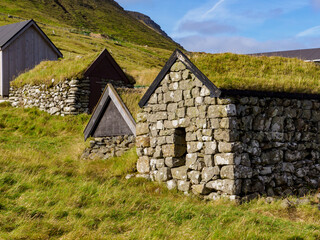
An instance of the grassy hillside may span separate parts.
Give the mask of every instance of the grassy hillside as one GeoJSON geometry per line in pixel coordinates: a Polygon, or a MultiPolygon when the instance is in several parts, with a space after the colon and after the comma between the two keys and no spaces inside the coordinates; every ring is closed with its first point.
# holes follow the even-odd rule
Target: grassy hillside
{"type": "Polygon", "coordinates": [[[298,59],[278,57],[261,57],[233,54],[229,53],[219,54],[192,53],[191,56],[191,60],[218,88],[250,90],[260,90],[280,92],[282,91],[287,92],[314,93],[320,93],[320,66],[314,63],[306,62],[298,59]]]}
{"type": "Polygon", "coordinates": [[[7,0],[1,0],[0,5],[0,13],[11,14],[26,18],[33,19],[39,22],[67,28],[76,28],[87,33],[93,32],[103,34],[109,38],[133,43],[141,45],[147,45],[151,47],[155,47],[172,50],[179,46],[176,43],[162,36],[131,16],[113,0],[41,0],[36,1],[32,0],[21,0],[17,1],[7,0]]]}
{"type": "Polygon", "coordinates": [[[16,109],[0,103],[0,239],[169,239],[320,239],[320,217],[319,210],[310,204],[284,209],[279,201],[269,204],[265,203],[263,199],[240,205],[229,202],[205,202],[193,196],[186,197],[183,193],[168,191],[164,185],[134,178],[126,180],[125,175],[133,171],[137,157],[133,149],[120,158],[115,158],[105,161],[98,160],[88,161],[78,159],[86,145],[83,141],[82,131],[88,119],[88,115],[70,116],[66,117],[52,116],[34,109],[16,109]]]}
{"type": "MultiPolygon", "coordinates": [[[[173,51],[165,49],[143,46],[123,41],[123,42],[98,37],[88,36],[80,33],[76,33],[66,29],[62,29],[54,26],[50,26],[39,24],[42,29],[62,52],[65,57],[57,62],[43,62],[34,69],[20,76],[12,85],[20,86],[26,83],[34,83],[32,84],[42,83],[51,84],[51,80],[55,78],[56,82],[62,81],[66,78],[78,77],[83,73],[90,64],[100,53],[106,47],[108,50],[125,72],[130,76],[134,77],[138,85],[145,85],[153,81],[153,80],[173,51]]],[[[0,26],[20,21],[19,19],[9,18],[6,16],[0,16],[0,26]]]]}
{"type": "MultiPolygon", "coordinates": [[[[29,0],[13,1],[5,0],[0,3],[0,11],[10,14],[32,16],[42,22],[46,22],[48,25],[38,24],[64,54],[64,59],[54,62],[43,62],[34,69],[19,76],[11,85],[21,86],[27,83],[51,85],[54,78],[56,83],[68,78],[81,78],[82,74],[103,48],[107,48],[129,77],[133,77],[138,85],[150,85],[168,59],[176,45],[164,38],[147,27],[143,26],[145,30],[141,30],[139,26],[143,24],[129,16],[124,10],[111,0],[89,0],[85,1],[67,0],[53,0],[33,1],[29,0]],[[86,31],[92,31],[95,26],[101,34],[108,30],[117,31],[120,35],[115,34],[116,38],[112,38],[97,34],[89,36],[86,31]],[[147,41],[151,41],[155,44],[147,44],[136,37],[137,34],[147,41]],[[111,21],[103,18],[117,19],[117,27],[113,26],[111,21]],[[47,12],[49,7],[53,9],[54,13],[47,17],[47,12]],[[84,27],[88,30],[76,30],[69,27],[84,27]],[[106,15],[102,18],[94,18],[99,15],[101,10],[106,15]],[[138,30],[143,31],[138,34],[138,30]],[[132,40],[130,36],[137,40],[132,40]]],[[[313,63],[307,63],[301,60],[276,57],[261,57],[231,54],[232,53],[218,54],[190,53],[190,59],[217,87],[231,89],[277,91],[309,93],[320,93],[320,66],[313,63]]],[[[12,23],[20,20],[4,16],[0,18],[0,25],[12,23]]]]}

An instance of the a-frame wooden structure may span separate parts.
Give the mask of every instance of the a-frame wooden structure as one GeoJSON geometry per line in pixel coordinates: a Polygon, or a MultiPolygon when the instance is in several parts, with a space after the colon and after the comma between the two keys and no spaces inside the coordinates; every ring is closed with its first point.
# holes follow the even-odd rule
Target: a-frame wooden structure
{"type": "Polygon", "coordinates": [[[108,84],[105,89],[86,127],[84,131],[84,137],[85,141],[88,137],[108,137],[126,135],[136,135],[136,124],[131,114],[111,84],[108,84]]]}
{"type": "Polygon", "coordinates": [[[96,59],[92,63],[84,73],[84,77],[89,78],[90,80],[90,85],[89,106],[89,110],[92,112],[98,101],[101,95],[102,90],[104,87],[103,81],[108,80],[115,82],[120,82],[126,85],[134,84],[126,75],[108,51],[105,48],[96,59]]]}

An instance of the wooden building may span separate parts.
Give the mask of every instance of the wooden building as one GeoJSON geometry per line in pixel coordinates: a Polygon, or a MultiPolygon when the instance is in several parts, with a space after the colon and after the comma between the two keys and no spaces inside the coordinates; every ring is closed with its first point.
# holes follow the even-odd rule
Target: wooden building
{"type": "Polygon", "coordinates": [[[94,62],[91,64],[84,74],[85,77],[90,79],[90,88],[89,105],[89,109],[91,113],[98,102],[101,95],[107,84],[110,83],[117,87],[133,87],[134,82],[129,80],[129,79],[114,59],[106,49],[104,49],[94,62]]]}
{"type": "Polygon", "coordinates": [[[56,60],[64,56],[62,54],[57,48],[40,28],[33,19],[21,22],[7,25],[0,27],[0,96],[8,96],[9,94],[10,83],[15,77],[38,64],[44,60],[56,60]]]}
{"type": "Polygon", "coordinates": [[[108,137],[130,135],[136,135],[136,125],[134,120],[131,114],[111,84],[108,84],[105,89],[102,96],[93,112],[90,120],[84,131],[84,136],[85,140],[89,137],[108,137]]]}

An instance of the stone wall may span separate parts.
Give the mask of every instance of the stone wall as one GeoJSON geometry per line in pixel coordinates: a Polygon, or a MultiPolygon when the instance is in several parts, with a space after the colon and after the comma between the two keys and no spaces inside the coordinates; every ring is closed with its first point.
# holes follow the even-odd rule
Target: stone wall
{"type": "Polygon", "coordinates": [[[44,85],[26,85],[20,88],[11,88],[10,91],[9,99],[12,103],[12,106],[16,107],[20,106],[27,107],[36,107],[53,115],[75,115],[81,113],[88,113],[89,109],[88,110],[89,103],[90,85],[89,78],[84,80],[67,80],[56,85],[51,87],[44,85]]]}
{"type": "MultiPolygon", "coordinates": [[[[82,79],[80,80],[68,80],[49,87],[45,85],[25,85],[20,88],[10,88],[10,92],[9,99],[14,107],[22,106],[25,107],[36,107],[53,115],[76,115],[82,113],[89,113],[90,79],[82,79]]],[[[114,87],[134,87],[131,84],[127,85],[122,82],[103,79],[101,81],[101,94],[108,83],[112,83],[114,87]]]]}
{"type": "Polygon", "coordinates": [[[184,192],[192,192],[210,199],[215,199],[225,196],[234,199],[245,196],[249,198],[259,195],[269,195],[305,194],[308,190],[318,188],[319,184],[320,164],[319,136],[320,105],[319,101],[249,97],[231,96],[223,98],[212,98],[208,89],[178,60],[172,67],[150,98],[148,103],[137,117],[137,136],[136,143],[138,156],[137,169],[140,174],[145,174],[155,181],[166,182],[169,189],[176,188],[184,192]]]}
{"type": "Polygon", "coordinates": [[[84,159],[91,159],[89,160],[98,159],[107,159],[111,157],[118,156],[120,156],[131,148],[134,147],[135,143],[135,136],[131,135],[128,135],[124,136],[107,137],[101,138],[94,138],[94,139],[90,141],[90,147],[86,148],[81,158],[84,159]]]}
{"type": "Polygon", "coordinates": [[[246,161],[236,167],[239,173],[245,166],[248,173],[246,178],[242,178],[242,195],[257,194],[270,196],[277,195],[287,195],[294,194],[302,196],[312,189],[319,188],[320,172],[320,103],[318,100],[283,99],[275,98],[235,97],[233,101],[237,109],[237,127],[234,132],[237,132],[238,138],[240,143],[238,149],[233,151],[241,155],[246,161]]]}

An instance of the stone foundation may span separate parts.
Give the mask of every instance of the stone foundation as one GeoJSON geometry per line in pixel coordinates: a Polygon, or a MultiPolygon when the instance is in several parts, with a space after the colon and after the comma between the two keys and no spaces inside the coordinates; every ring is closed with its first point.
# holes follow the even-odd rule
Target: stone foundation
{"type": "Polygon", "coordinates": [[[137,169],[140,174],[148,174],[153,181],[166,182],[169,189],[175,188],[184,192],[191,192],[209,199],[217,199],[224,196],[234,199],[245,196],[249,199],[259,195],[274,196],[295,194],[302,195],[313,189],[318,189],[320,180],[320,100],[312,100],[284,99],[268,97],[244,97],[234,95],[221,98],[210,97],[210,92],[205,85],[192,74],[183,63],[177,61],[159,85],[148,101],[137,118],[137,136],[136,143],[138,156],[137,169]]]}
{"type": "Polygon", "coordinates": [[[107,159],[111,157],[120,156],[131,148],[135,146],[135,136],[131,135],[127,135],[125,136],[108,137],[100,138],[94,138],[94,139],[90,141],[90,147],[85,149],[85,150],[81,158],[84,159],[91,159],[89,160],[98,159],[107,159]]]}

